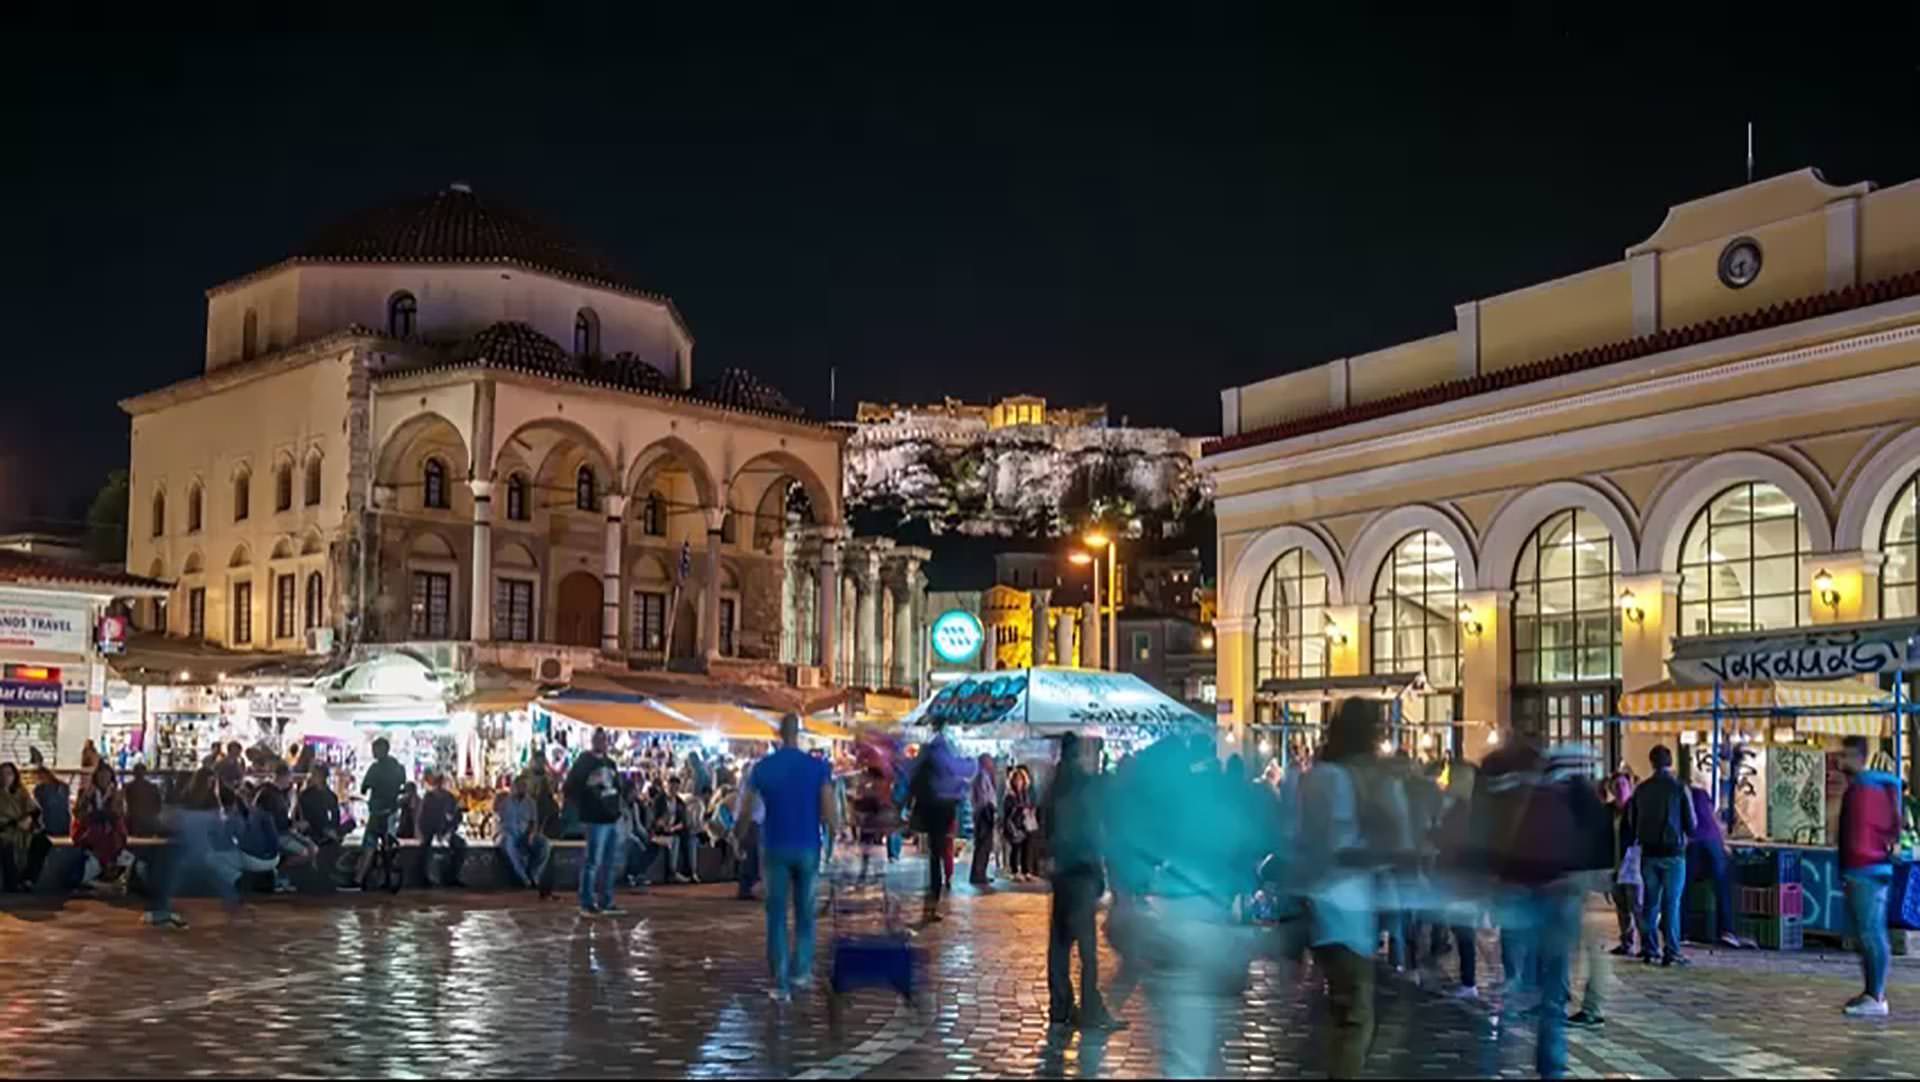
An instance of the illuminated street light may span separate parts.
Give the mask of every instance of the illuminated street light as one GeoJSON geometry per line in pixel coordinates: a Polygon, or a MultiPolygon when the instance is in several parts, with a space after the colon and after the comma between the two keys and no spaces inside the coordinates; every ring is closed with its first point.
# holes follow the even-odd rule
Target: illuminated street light
{"type": "Polygon", "coordinates": [[[1069,559],[1073,564],[1084,566],[1092,563],[1094,557],[1085,552],[1076,551],[1070,555],[1069,559]]]}

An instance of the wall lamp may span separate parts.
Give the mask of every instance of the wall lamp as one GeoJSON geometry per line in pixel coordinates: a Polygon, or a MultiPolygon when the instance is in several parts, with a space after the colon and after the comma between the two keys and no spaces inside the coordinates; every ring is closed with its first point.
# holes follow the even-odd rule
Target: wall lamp
{"type": "Polygon", "coordinates": [[[1329,644],[1337,648],[1347,645],[1349,638],[1347,632],[1336,623],[1329,621],[1324,626],[1324,634],[1329,644]]]}
{"type": "Polygon", "coordinates": [[[1471,606],[1463,602],[1459,607],[1459,617],[1463,630],[1471,637],[1478,638],[1483,634],[1484,628],[1481,622],[1477,619],[1471,606]]]}
{"type": "Polygon", "coordinates": [[[1823,568],[1814,575],[1813,584],[1819,600],[1828,607],[1837,618],[1840,599],[1840,593],[1835,587],[1835,580],[1829,571],[1823,568]]]}
{"type": "Polygon", "coordinates": [[[1629,622],[1637,626],[1642,625],[1646,616],[1645,610],[1638,602],[1633,592],[1629,589],[1623,591],[1619,599],[1622,615],[1629,622]]]}

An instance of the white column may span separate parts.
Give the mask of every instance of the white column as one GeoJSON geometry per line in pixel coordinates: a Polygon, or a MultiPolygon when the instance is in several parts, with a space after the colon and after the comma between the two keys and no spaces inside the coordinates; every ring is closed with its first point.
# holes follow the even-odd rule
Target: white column
{"type": "Polygon", "coordinates": [[[854,582],[856,593],[855,664],[853,683],[858,686],[877,687],[884,686],[885,681],[878,671],[880,654],[878,621],[879,605],[878,591],[881,587],[876,559],[871,552],[861,552],[855,569],[854,582]]]}
{"type": "Polygon", "coordinates": [[[1054,663],[1061,666],[1070,666],[1073,662],[1073,622],[1064,611],[1054,627],[1055,639],[1055,652],[1054,663]]]}
{"type": "Polygon", "coordinates": [[[473,500],[473,550],[471,564],[470,638],[477,642],[489,642],[492,638],[492,611],[493,589],[491,569],[491,521],[492,515],[491,494],[493,482],[475,480],[469,482],[473,500]]]}
{"type": "Polygon", "coordinates": [[[616,656],[620,651],[620,615],[623,610],[621,591],[621,576],[624,516],[627,500],[624,495],[610,494],[604,498],[606,516],[605,551],[603,569],[603,592],[602,653],[616,656]]]}
{"type": "Polygon", "coordinates": [[[839,621],[840,558],[839,541],[835,536],[823,536],[820,553],[818,603],[816,611],[819,629],[819,664],[825,681],[833,681],[838,655],[839,621]]]}
{"type": "Polygon", "coordinates": [[[892,637],[892,671],[887,682],[911,689],[915,686],[914,659],[917,645],[914,630],[914,605],[911,586],[912,571],[908,570],[895,586],[892,637]]]}
{"type": "Polygon", "coordinates": [[[1049,648],[1052,643],[1049,624],[1051,588],[1038,587],[1030,590],[1031,606],[1030,614],[1031,624],[1031,663],[1037,667],[1049,664],[1049,648]]]}
{"type": "Polygon", "coordinates": [[[702,656],[709,659],[719,656],[721,641],[720,634],[721,612],[721,552],[725,510],[716,508],[704,508],[703,513],[707,525],[705,581],[702,624],[702,656]]]}

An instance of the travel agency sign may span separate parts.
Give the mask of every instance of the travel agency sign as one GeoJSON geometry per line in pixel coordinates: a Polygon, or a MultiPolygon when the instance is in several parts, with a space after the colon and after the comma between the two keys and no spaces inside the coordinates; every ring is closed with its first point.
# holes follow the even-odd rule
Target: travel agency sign
{"type": "Polygon", "coordinates": [[[91,626],[86,611],[10,601],[0,601],[0,648],[73,654],[86,653],[91,626]]]}
{"type": "Polygon", "coordinates": [[[956,609],[944,613],[934,621],[930,632],[933,651],[942,660],[951,664],[965,664],[977,656],[985,640],[985,633],[981,622],[971,613],[956,609]]]}

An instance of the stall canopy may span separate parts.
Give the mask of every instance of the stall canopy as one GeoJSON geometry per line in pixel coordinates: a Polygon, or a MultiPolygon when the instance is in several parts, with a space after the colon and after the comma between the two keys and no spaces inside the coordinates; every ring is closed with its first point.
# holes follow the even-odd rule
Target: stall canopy
{"type": "Polygon", "coordinates": [[[1212,734],[1216,724],[1160,692],[1133,674],[1058,668],[1030,668],[975,675],[943,686],[903,721],[907,726],[924,728],[947,724],[970,736],[999,739],[1042,737],[1070,731],[1131,743],[1143,743],[1173,734],[1212,734]]]}
{"type": "MultiPolygon", "coordinates": [[[[1717,688],[1725,726],[1730,730],[1759,733],[1790,718],[1799,732],[1812,733],[1875,735],[1887,727],[1881,716],[1871,711],[1837,713],[1825,708],[1855,706],[1868,707],[1887,696],[1876,687],[1851,680],[1822,683],[1766,680],[1719,684],[1717,688]],[[1821,713],[1798,716],[1799,710],[1822,709],[1821,713]]],[[[1701,718],[1711,716],[1716,706],[1716,685],[1698,685],[1669,680],[1623,695],[1618,706],[1628,731],[1670,733],[1701,728],[1701,718]]]]}
{"type": "Polygon", "coordinates": [[[769,741],[778,738],[777,725],[771,725],[763,719],[738,706],[728,703],[679,699],[673,699],[656,704],[669,713],[685,719],[704,733],[712,733],[726,739],[769,741]]]}
{"type": "Polygon", "coordinates": [[[656,704],[643,700],[621,702],[585,699],[545,698],[537,703],[551,713],[589,727],[677,735],[698,735],[704,731],[692,721],[662,709],[656,704]]]}

